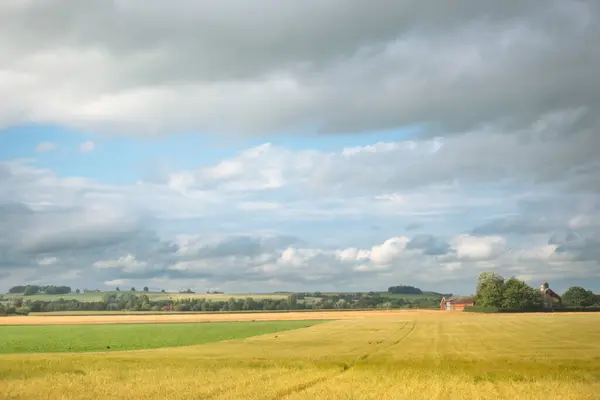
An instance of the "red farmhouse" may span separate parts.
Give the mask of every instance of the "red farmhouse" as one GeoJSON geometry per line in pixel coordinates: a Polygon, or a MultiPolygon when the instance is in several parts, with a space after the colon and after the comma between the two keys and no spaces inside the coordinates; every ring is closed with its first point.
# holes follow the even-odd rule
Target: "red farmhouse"
{"type": "Polygon", "coordinates": [[[440,304],[440,309],[443,311],[464,311],[464,307],[473,306],[475,303],[475,296],[453,296],[449,297],[443,297],[440,304]]]}

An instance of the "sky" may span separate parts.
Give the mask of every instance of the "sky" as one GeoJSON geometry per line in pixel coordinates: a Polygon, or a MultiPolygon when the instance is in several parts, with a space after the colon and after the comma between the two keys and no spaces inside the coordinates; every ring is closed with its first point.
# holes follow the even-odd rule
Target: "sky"
{"type": "Polygon", "coordinates": [[[600,293],[600,6],[594,1],[566,0],[503,2],[488,0],[453,0],[431,7],[418,0],[364,2],[351,0],[260,1],[56,0],[44,1],[3,0],[0,4],[0,216],[0,292],[19,284],[65,284],[75,288],[110,290],[116,287],[147,286],[152,289],[241,292],[385,290],[392,285],[413,285],[423,289],[460,294],[473,294],[477,276],[486,270],[517,277],[536,287],[546,281],[559,292],[577,284],[600,293]]]}

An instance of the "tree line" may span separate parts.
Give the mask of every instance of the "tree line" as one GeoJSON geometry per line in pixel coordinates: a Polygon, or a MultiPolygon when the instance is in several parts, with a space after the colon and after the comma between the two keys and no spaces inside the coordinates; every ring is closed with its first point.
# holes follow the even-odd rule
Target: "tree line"
{"type": "MultiPolygon", "coordinates": [[[[535,311],[543,309],[544,298],[542,292],[538,289],[533,288],[525,283],[525,282],[514,277],[507,279],[496,273],[490,272],[482,272],[478,279],[476,289],[476,305],[470,310],[475,311],[535,311]]],[[[600,307],[600,297],[596,295],[591,291],[578,286],[574,286],[567,289],[562,296],[562,304],[555,305],[555,308],[575,308],[600,307]]]]}
{"type": "Polygon", "coordinates": [[[26,314],[32,312],[99,311],[182,311],[211,312],[293,310],[356,309],[422,308],[439,308],[439,300],[434,298],[408,300],[400,298],[396,299],[385,298],[377,293],[345,293],[333,295],[324,295],[320,298],[306,298],[305,294],[293,294],[283,299],[256,299],[249,297],[244,299],[236,298],[220,301],[204,298],[169,300],[152,300],[149,296],[131,291],[127,292],[119,292],[105,293],[100,301],[84,301],[60,299],[49,301],[15,298],[4,305],[0,302],[0,314],[26,314]]]}
{"type": "Polygon", "coordinates": [[[10,288],[8,292],[10,294],[22,294],[26,296],[38,294],[46,294],[50,295],[63,294],[68,294],[72,291],[71,287],[67,286],[43,285],[44,286],[34,285],[18,285],[10,288]]]}
{"type": "Polygon", "coordinates": [[[411,286],[400,285],[398,286],[393,286],[388,288],[388,292],[394,294],[421,294],[423,293],[421,289],[411,286]]]}

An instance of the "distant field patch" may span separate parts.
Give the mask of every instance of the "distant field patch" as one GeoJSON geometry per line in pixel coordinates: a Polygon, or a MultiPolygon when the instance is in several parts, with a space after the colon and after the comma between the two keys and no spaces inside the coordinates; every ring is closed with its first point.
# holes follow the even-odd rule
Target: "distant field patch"
{"type": "MultiPolygon", "coordinates": [[[[265,299],[272,299],[276,300],[281,299],[286,299],[289,295],[279,294],[273,294],[257,293],[259,294],[249,293],[214,294],[198,293],[191,294],[185,293],[149,293],[149,298],[154,301],[167,300],[194,299],[203,299],[218,301],[225,301],[231,298],[240,299],[252,298],[256,300],[265,299]]],[[[143,292],[137,294],[144,294],[143,292]]]]}
{"type": "Polygon", "coordinates": [[[74,293],[64,294],[49,295],[45,294],[40,294],[25,296],[21,293],[13,294],[2,294],[1,296],[5,299],[23,298],[24,299],[34,301],[53,301],[61,299],[70,300],[74,299],[83,302],[101,301],[102,297],[105,292],[90,292],[88,293],[82,293],[78,294],[74,293]]]}
{"type": "Polygon", "coordinates": [[[378,292],[380,295],[382,297],[394,299],[400,299],[400,298],[408,300],[427,299],[437,299],[442,297],[441,295],[436,293],[424,292],[420,294],[410,294],[396,293],[382,292],[378,292]]]}
{"type": "MultiPolygon", "coordinates": [[[[173,293],[151,292],[136,291],[131,293],[138,295],[147,295],[151,301],[191,299],[199,299],[203,298],[208,300],[221,301],[227,300],[231,298],[238,299],[245,299],[249,297],[257,300],[264,299],[284,299],[289,296],[285,294],[256,293],[232,293],[218,294],[196,293],[173,293]]],[[[6,299],[22,298],[27,300],[36,301],[53,301],[61,299],[70,300],[77,300],[81,302],[86,302],[101,301],[105,294],[129,293],[126,291],[117,292],[115,291],[106,291],[104,292],[90,292],[77,294],[77,293],[50,295],[42,294],[26,296],[22,294],[6,294],[0,295],[6,299]]]]}
{"type": "Polygon", "coordinates": [[[325,321],[304,320],[299,321],[224,322],[210,323],[148,324],[88,325],[18,326],[0,326],[0,354],[21,353],[87,352],[132,350],[184,346],[229,340],[308,327],[325,321]]]}

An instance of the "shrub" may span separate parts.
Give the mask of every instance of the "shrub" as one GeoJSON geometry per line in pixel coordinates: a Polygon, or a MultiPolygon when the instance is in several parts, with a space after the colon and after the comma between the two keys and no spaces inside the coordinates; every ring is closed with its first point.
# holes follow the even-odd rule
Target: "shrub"
{"type": "Polygon", "coordinates": [[[468,306],[464,308],[465,313],[466,312],[483,313],[499,313],[500,309],[496,307],[487,306],[489,307],[481,306],[468,306]]]}
{"type": "Polygon", "coordinates": [[[18,315],[28,315],[28,314],[30,311],[29,307],[25,306],[24,306],[15,310],[15,313],[18,315]]]}

